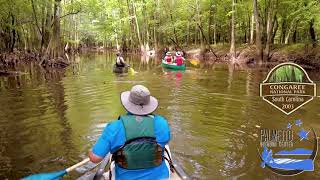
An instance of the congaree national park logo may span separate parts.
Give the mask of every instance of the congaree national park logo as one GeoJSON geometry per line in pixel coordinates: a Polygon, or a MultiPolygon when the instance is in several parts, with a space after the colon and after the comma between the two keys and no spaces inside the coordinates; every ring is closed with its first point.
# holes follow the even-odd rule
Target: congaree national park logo
{"type": "Polygon", "coordinates": [[[261,167],[270,169],[273,172],[277,174],[287,176],[291,176],[299,174],[305,171],[314,171],[314,161],[316,157],[318,149],[318,141],[317,136],[313,128],[308,128],[302,124],[302,120],[299,119],[292,122],[288,122],[287,126],[279,129],[260,129],[260,148],[258,148],[259,155],[261,160],[261,167]]]}
{"type": "Polygon", "coordinates": [[[282,63],[273,68],[269,73],[266,78],[260,86],[260,96],[266,101],[287,115],[288,115],[312,100],[316,95],[316,85],[309,77],[306,71],[300,66],[294,63],[282,63]]]}

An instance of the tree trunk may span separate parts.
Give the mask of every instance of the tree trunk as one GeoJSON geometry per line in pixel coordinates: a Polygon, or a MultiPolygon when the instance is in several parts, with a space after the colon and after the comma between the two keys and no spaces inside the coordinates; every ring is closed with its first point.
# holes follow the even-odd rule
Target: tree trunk
{"type": "Polygon", "coordinates": [[[291,23],[290,26],[289,30],[288,31],[287,36],[285,38],[285,44],[289,44],[289,39],[292,32],[294,28],[296,22],[296,18],[294,18],[291,23]]]}
{"type": "MultiPolygon", "coordinates": [[[[173,27],[173,30],[175,41],[178,45],[179,43],[177,36],[175,27],[173,27]]],[[[171,12],[170,14],[170,18],[173,25],[175,22],[173,19],[173,16],[171,12]]]]}
{"type": "Polygon", "coordinates": [[[217,44],[217,40],[216,29],[216,22],[214,18],[213,32],[214,30],[213,34],[214,44],[215,46],[217,44]]]}
{"type": "Polygon", "coordinates": [[[309,31],[311,39],[311,40],[313,47],[316,47],[317,43],[316,35],[314,27],[314,18],[312,18],[309,23],[309,31]]]}
{"type": "Polygon", "coordinates": [[[156,0],[154,4],[155,7],[153,8],[155,9],[154,13],[153,17],[154,15],[154,19],[153,19],[155,23],[154,24],[153,29],[153,33],[154,45],[156,52],[159,48],[158,41],[157,33],[158,25],[159,16],[158,18],[159,14],[159,0],[156,0]]]}
{"type": "Polygon", "coordinates": [[[252,14],[251,19],[250,34],[250,44],[253,44],[254,42],[254,20],[255,22],[254,14],[252,14]]]}
{"type": "Polygon", "coordinates": [[[260,64],[261,65],[263,61],[263,54],[262,43],[261,36],[262,38],[261,31],[261,25],[259,13],[258,14],[257,0],[254,0],[254,14],[256,26],[256,50],[257,48],[256,52],[258,64],[260,64]]]}
{"type": "Polygon", "coordinates": [[[42,46],[42,42],[43,37],[42,37],[43,35],[39,25],[38,19],[35,6],[34,3],[34,1],[32,0],[31,1],[33,16],[35,21],[35,25],[37,29],[37,31],[35,33],[37,38],[36,42],[37,40],[36,44],[36,48],[39,48],[39,45],[38,40],[40,40],[41,42],[40,47],[41,50],[42,46]],[[41,36],[38,38],[39,34],[41,36]]]}
{"type": "Polygon", "coordinates": [[[118,0],[118,3],[119,7],[118,7],[120,10],[120,17],[119,22],[120,20],[120,26],[117,32],[120,32],[121,40],[121,47],[119,44],[119,47],[118,52],[121,48],[122,51],[126,51],[126,40],[125,33],[123,33],[123,29],[122,29],[124,26],[124,22],[121,20],[124,16],[123,8],[120,6],[122,2],[121,0],[118,0]]]}
{"type": "MultiPolygon", "coordinates": [[[[133,43],[134,40],[133,33],[134,32],[136,31],[135,27],[134,23],[135,24],[133,19],[131,18],[129,18],[129,22],[131,30],[130,32],[129,30],[129,46],[131,50],[134,45],[134,41],[133,43]]],[[[128,13],[130,17],[134,17],[133,12],[133,6],[131,0],[127,0],[127,3],[128,13]]]]}
{"type": "Polygon", "coordinates": [[[230,48],[231,60],[234,61],[235,61],[236,56],[235,41],[235,0],[232,0],[232,11],[231,26],[231,44],[230,48]]]}
{"type": "Polygon", "coordinates": [[[279,24],[277,18],[275,18],[274,24],[274,28],[272,37],[271,41],[273,45],[274,43],[274,39],[276,34],[278,30],[279,24]]]}
{"type": "Polygon", "coordinates": [[[276,18],[277,17],[273,15],[274,10],[273,8],[269,8],[269,10],[267,20],[267,33],[266,46],[264,55],[264,59],[267,60],[269,58],[270,48],[272,41],[273,33],[272,33],[274,22],[276,18]]]}
{"type": "Polygon", "coordinates": [[[188,21],[188,25],[187,26],[188,30],[187,35],[187,39],[186,42],[188,46],[190,43],[190,21],[188,21]]]}
{"type": "MultiPolygon", "coordinates": [[[[201,22],[201,15],[200,17],[201,11],[200,13],[201,9],[199,0],[197,0],[195,1],[196,5],[196,9],[197,19],[197,23],[199,27],[202,27],[201,22]]],[[[203,40],[204,36],[203,38],[203,33],[201,32],[200,31],[199,36],[200,42],[201,52],[204,52],[205,48],[203,40]]]]}
{"type": "Polygon", "coordinates": [[[117,51],[120,51],[120,44],[119,46],[118,34],[116,30],[115,34],[116,46],[117,51]]]}
{"type": "Polygon", "coordinates": [[[143,43],[142,40],[140,32],[138,20],[136,12],[136,6],[134,1],[133,4],[133,13],[135,20],[135,27],[138,40],[138,42],[140,46],[141,53],[145,53],[145,48],[143,43]]]}
{"type": "Polygon", "coordinates": [[[62,44],[61,46],[60,28],[60,24],[61,6],[61,0],[55,0],[54,7],[53,27],[52,30],[52,36],[49,43],[47,50],[47,54],[50,58],[55,59],[59,58],[57,57],[62,57],[63,51],[62,44]]]}
{"type": "Polygon", "coordinates": [[[14,27],[15,27],[15,18],[13,14],[11,14],[11,19],[12,17],[11,22],[11,24],[13,28],[12,27],[12,31],[11,34],[12,32],[11,43],[10,52],[13,52],[15,46],[16,40],[16,31],[14,27]]]}
{"type": "Polygon", "coordinates": [[[213,4],[211,0],[210,3],[209,13],[208,24],[208,40],[210,45],[212,41],[212,38],[211,33],[212,35],[211,30],[212,25],[213,13],[214,13],[213,10],[213,4]]]}
{"type": "Polygon", "coordinates": [[[293,44],[294,43],[296,43],[297,35],[297,31],[296,26],[292,37],[293,44]]]}
{"type": "Polygon", "coordinates": [[[149,33],[148,20],[147,16],[148,16],[146,8],[146,4],[145,0],[143,0],[143,12],[144,10],[143,17],[144,20],[143,27],[145,33],[144,36],[144,41],[145,53],[149,51],[149,33]]]}

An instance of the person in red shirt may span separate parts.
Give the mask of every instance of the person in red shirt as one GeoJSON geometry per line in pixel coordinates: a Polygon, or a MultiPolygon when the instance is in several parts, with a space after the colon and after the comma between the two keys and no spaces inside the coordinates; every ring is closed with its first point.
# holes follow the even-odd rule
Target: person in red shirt
{"type": "Polygon", "coordinates": [[[177,65],[178,66],[182,66],[184,63],[184,59],[181,54],[182,53],[178,51],[177,53],[176,51],[175,61],[177,65]]]}
{"type": "Polygon", "coordinates": [[[171,52],[167,52],[165,57],[165,61],[168,63],[172,63],[172,57],[171,52]]]}

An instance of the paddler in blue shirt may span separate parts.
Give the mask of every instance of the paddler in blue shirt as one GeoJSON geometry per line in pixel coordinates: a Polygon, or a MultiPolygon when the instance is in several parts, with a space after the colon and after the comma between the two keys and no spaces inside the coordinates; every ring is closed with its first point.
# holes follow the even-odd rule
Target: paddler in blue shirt
{"type": "Polygon", "coordinates": [[[167,121],[163,116],[151,114],[158,108],[158,102],[156,98],[152,96],[147,88],[141,85],[132,86],[132,90],[121,93],[121,103],[128,112],[128,114],[119,116],[118,120],[116,120],[108,124],[92,149],[89,153],[89,157],[92,162],[97,163],[101,161],[109,152],[112,154],[115,165],[115,172],[112,177],[118,180],[147,180],[168,179],[170,171],[164,157],[165,146],[170,140],[170,129],[167,121]]]}

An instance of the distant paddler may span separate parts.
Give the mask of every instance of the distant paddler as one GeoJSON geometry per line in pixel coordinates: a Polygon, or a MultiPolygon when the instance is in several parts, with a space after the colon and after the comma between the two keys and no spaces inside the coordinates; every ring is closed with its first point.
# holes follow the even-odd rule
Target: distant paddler
{"type": "Polygon", "coordinates": [[[123,58],[121,53],[120,52],[116,53],[117,58],[116,59],[116,65],[115,63],[116,67],[121,68],[128,67],[129,66],[124,60],[124,58],[123,58]]]}
{"type": "Polygon", "coordinates": [[[166,53],[166,54],[164,58],[165,62],[169,64],[172,63],[173,59],[170,51],[169,51],[167,52],[166,53]]]}
{"type": "Polygon", "coordinates": [[[113,67],[113,72],[118,73],[127,73],[129,68],[129,72],[132,74],[133,74],[136,72],[132,69],[134,68],[129,67],[131,66],[125,62],[123,57],[122,57],[121,53],[118,52],[116,55],[117,56],[115,65],[113,67]]]}
{"type": "Polygon", "coordinates": [[[177,51],[176,54],[175,58],[175,62],[177,66],[182,66],[184,64],[184,60],[186,60],[182,57],[182,53],[179,51],[177,51]]]}

